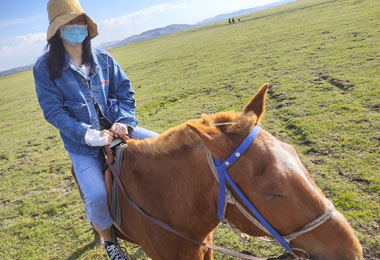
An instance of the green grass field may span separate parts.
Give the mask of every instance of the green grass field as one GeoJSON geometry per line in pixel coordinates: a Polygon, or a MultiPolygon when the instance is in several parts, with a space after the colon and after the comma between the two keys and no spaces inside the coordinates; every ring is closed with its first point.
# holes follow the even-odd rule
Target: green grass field
{"type": "MultiPolygon", "coordinates": [[[[137,114],[142,126],[161,132],[171,127],[206,113],[230,110],[240,110],[263,82],[270,82],[270,87],[263,127],[281,140],[293,144],[313,178],[326,195],[351,223],[363,247],[365,259],[380,259],[380,45],[380,0],[302,0],[297,2],[242,17],[241,22],[233,25],[223,22],[160,38],[112,50],[111,53],[127,73],[136,91],[137,114]]],[[[78,190],[70,172],[70,163],[57,131],[44,120],[35,95],[32,71],[0,78],[0,259],[106,259],[103,247],[94,247],[78,190]]],[[[254,239],[245,242],[220,225],[215,232],[215,244],[239,251],[248,251],[262,257],[279,255],[282,251],[276,246],[261,243],[254,239]]],[[[146,259],[139,246],[122,243],[136,259],[146,259]]],[[[214,259],[232,259],[216,253],[214,259]]]]}

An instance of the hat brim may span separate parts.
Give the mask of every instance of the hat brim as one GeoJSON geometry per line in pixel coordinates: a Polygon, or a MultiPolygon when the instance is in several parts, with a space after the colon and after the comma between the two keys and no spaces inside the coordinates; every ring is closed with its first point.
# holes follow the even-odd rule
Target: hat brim
{"type": "Polygon", "coordinates": [[[47,40],[48,40],[54,36],[60,27],[66,24],[77,17],[82,15],[85,16],[88,27],[88,32],[91,39],[92,39],[98,35],[97,24],[85,13],[69,13],[71,14],[67,14],[56,17],[50,24],[48,28],[47,36],[47,40]]]}

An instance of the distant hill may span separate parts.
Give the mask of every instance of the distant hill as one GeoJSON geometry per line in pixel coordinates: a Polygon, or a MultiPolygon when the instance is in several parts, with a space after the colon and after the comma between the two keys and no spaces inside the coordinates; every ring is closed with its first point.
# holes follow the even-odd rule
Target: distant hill
{"type": "Polygon", "coordinates": [[[212,23],[231,18],[236,18],[236,17],[256,12],[273,7],[284,4],[297,1],[299,0],[283,0],[262,6],[254,7],[256,8],[244,9],[235,12],[217,15],[216,17],[206,19],[194,25],[198,26],[212,23]]]}
{"type": "Polygon", "coordinates": [[[181,24],[173,24],[165,27],[153,29],[142,33],[138,35],[134,35],[120,41],[116,41],[103,43],[97,47],[105,49],[110,49],[143,41],[148,40],[167,35],[172,34],[190,29],[196,27],[216,22],[230,18],[244,15],[248,14],[273,7],[291,2],[299,1],[297,0],[281,0],[276,2],[262,6],[257,7],[248,9],[245,9],[230,13],[217,15],[216,17],[206,19],[193,25],[181,24]]]}
{"type": "MultiPolygon", "coordinates": [[[[196,27],[220,21],[234,17],[236,17],[252,13],[265,9],[266,9],[291,2],[299,1],[297,0],[281,0],[276,2],[262,6],[257,7],[248,9],[245,9],[230,13],[218,15],[212,18],[209,18],[197,23],[192,25],[184,24],[175,24],[169,25],[165,27],[153,29],[142,33],[138,35],[134,35],[120,41],[116,41],[106,42],[99,45],[96,47],[108,50],[114,48],[156,38],[176,33],[190,29],[196,27]]],[[[29,65],[20,67],[4,71],[0,71],[0,77],[20,72],[31,69],[33,65],[29,65]]]]}
{"type": "Polygon", "coordinates": [[[116,46],[120,41],[116,40],[118,41],[115,41],[105,42],[95,47],[107,50],[112,48],[112,46],[116,46]]]}
{"type": "Polygon", "coordinates": [[[131,44],[160,37],[179,32],[195,27],[195,25],[177,24],[173,24],[168,26],[160,28],[153,29],[142,33],[138,35],[134,35],[120,41],[114,42],[104,43],[98,47],[101,47],[99,48],[109,49],[131,44]]]}
{"type": "Polygon", "coordinates": [[[6,76],[17,73],[32,69],[33,65],[34,64],[32,64],[24,66],[11,69],[3,71],[0,71],[0,77],[6,76]]]}

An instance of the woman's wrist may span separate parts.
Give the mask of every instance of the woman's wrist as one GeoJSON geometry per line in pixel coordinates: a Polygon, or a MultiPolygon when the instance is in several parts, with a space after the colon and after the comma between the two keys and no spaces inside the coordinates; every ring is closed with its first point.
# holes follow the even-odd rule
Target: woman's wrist
{"type": "Polygon", "coordinates": [[[101,136],[101,132],[97,130],[89,128],[86,133],[85,137],[85,141],[87,145],[94,146],[103,146],[108,144],[108,136],[101,136]]]}

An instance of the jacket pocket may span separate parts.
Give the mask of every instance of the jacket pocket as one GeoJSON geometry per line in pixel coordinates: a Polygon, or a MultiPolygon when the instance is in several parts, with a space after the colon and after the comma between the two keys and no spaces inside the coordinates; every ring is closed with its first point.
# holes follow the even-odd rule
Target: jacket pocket
{"type": "Polygon", "coordinates": [[[65,109],[69,112],[70,116],[79,120],[79,121],[89,123],[89,114],[87,106],[87,105],[88,104],[75,101],[65,101],[64,104],[65,109]]]}
{"type": "Polygon", "coordinates": [[[117,119],[118,109],[118,103],[117,99],[112,98],[108,98],[107,101],[107,108],[105,112],[106,112],[106,116],[110,121],[112,124],[117,119]]]}
{"type": "Polygon", "coordinates": [[[112,112],[118,112],[119,108],[119,101],[118,103],[117,99],[109,98],[107,101],[107,106],[109,111],[112,112]]]}

